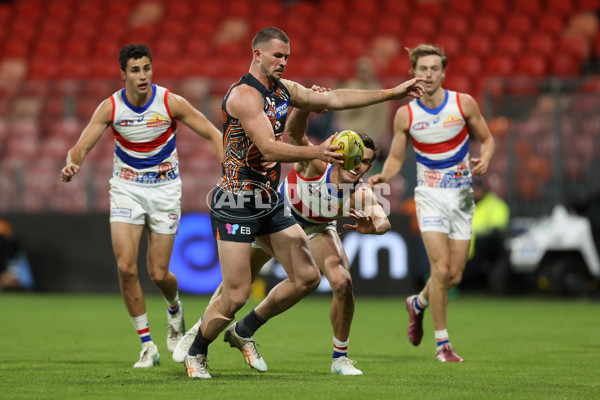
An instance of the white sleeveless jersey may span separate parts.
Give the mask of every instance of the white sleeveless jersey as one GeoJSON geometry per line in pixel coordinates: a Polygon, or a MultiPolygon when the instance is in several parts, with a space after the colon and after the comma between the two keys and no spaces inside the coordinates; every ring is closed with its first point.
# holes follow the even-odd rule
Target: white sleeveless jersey
{"type": "Polygon", "coordinates": [[[426,108],[418,98],[408,103],[409,119],[410,117],[409,129],[417,161],[417,186],[421,186],[441,188],[459,188],[471,186],[471,176],[469,166],[469,136],[466,124],[466,119],[462,110],[457,92],[445,90],[445,101],[438,107],[434,109],[426,108]]]}
{"type": "Polygon", "coordinates": [[[152,84],[152,97],[148,103],[142,107],[136,107],[130,104],[126,98],[124,88],[116,92],[111,96],[113,107],[113,115],[111,123],[112,131],[115,138],[115,151],[113,173],[113,177],[132,183],[148,185],[164,184],[179,179],[179,172],[176,148],[176,123],[168,107],[167,98],[169,91],[165,88],[152,84]]]}
{"type": "MultiPolygon", "coordinates": [[[[350,199],[353,190],[344,190],[339,193],[331,182],[330,175],[333,168],[333,164],[328,164],[326,171],[320,176],[312,178],[305,178],[293,169],[290,172],[279,188],[280,192],[284,199],[286,206],[290,209],[292,214],[299,223],[303,226],[313,226],[321,224],[326,224],[339,218],[349,211],[350,199]]],[[[363,182],[360,180],[357,185],[363,182]]]]}

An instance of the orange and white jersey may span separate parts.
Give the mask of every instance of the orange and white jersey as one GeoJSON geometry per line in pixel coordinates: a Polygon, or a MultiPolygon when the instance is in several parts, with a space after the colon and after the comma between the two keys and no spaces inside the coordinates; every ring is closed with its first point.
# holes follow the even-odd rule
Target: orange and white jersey
{"type": "Polygon", "coordinates": [[[469,136],[465,118],[457,92],[445,90],[445,98],[442,104],[434,109],[428,108],[418,98],[408,103],[409,119],[409,131],[417,159],[417,186],[448,188],[459,188],[471,186],[471,175],[469,167],[469,136]]]}
{"type": "Polygon", "coordinates": [[[125,95],[125,89],[121,89],[112,95],[113,111],[111,126],[115,141],[115,151],[113,173],[113,177],[136,184],[153,185],[167,183],[179,179],[179,172],[176,148],[176,123],[168,107],[167,98],[169,91],[165,88],[152,84],[152,97],[148,103],[141,107],[136,107],[130,104],[125,95]]]}

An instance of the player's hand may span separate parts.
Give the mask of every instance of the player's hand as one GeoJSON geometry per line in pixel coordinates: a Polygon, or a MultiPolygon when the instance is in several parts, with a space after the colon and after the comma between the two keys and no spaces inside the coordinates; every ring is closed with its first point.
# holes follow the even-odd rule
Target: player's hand
{"type": "Polygon", "coordinates": [[[65,167],[61,170],[60,177],[62,182],[70,182],[73,176],[77,174],[79,172],[80,166],[72,163],[65,165],[65,167]]]}
{"type": "MultiPolygon", "coordinates": [[[[316,85],[312,85],[311,88],[312,91],[323,93],[324,92],[328,92],[333,90],[333,89],[320,86],[316,85]]],[[[312,111],[318,114],[323,114],[329,111],[327,110],[329,109],[321,109],[323,110],[318,110],[312,111]]]]}
{"type": "Polygon", "coordinates": [[[376,227],[373,221],[373,218],[363,211],[357,211],[351,207],[349,211],[345,216],[348,216],[352,218],[356,221],[356,225],[344,224],[342,228],[354,231],[363,234],[369,234],[376,233],[376,227]]]}
{"type": "Polygon", "coordinates": [[[471,173],[475,175],[482,175],[486,173],[488,168],[489,162],[483,160],[479,158],[472,158],[471,157],[470,162],[472,164],[471,173]]]}
{"type": "Polygon", "coordinates": [[[368,182],[371,187],[374,187],[376,184],[381,183],[385,183],[386,181],[383,176],[382,174],[374,174],[368,178],[368,182]]]}
{"type": "Polygon", "coordinates": [[[323,142],[318,146],[319,154],[318,159],[319,159],[327,163],[334,164],[342,165],[344,161],[343,160],[343,154],[335,151],[342,148],[338,145],[333,145],[332,142],[335,138],[339,132],[336,133],[323,142]]]}
{"type": "Polygon", "coordinates": [[[422,97],[425,92],[424,87],[419,83],[427,80],[424,78],[414,78],[407,81],[394,88],[394,99],[398,100],[408,96],[412,97],[417,99],[422,97]]]}

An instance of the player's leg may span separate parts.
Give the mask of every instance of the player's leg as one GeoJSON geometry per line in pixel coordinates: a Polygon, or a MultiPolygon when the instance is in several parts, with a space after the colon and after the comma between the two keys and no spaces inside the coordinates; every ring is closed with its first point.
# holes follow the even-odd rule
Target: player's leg
{"type": "Polygon", "coordinates": [[[223,279],[221,295],[208,305],[202,318],[198,331],[185,359],[189,374],[189,362],[196,362],[198,356],[206,358],[208,351],[208,347],[233,319],[236,313],[245,303],[250,295],[251,287],[250,256],[250,243],[218,240],[217,244],[223,279]]]}
{"type": "Polygon", "coordinates": [[[266,251],[271,253],[282,265],[288,276],[271,290],[266,297],[254,310],[262,319],[267,320],[285,311],[316,289],[320,281],[320,273],[307,236],[299,225],[295,224],[283,230],[272,234],[256,237],[257,241],[266,251]]]}
{"type": "Polygon", "coordinates": [[[168,324],[167,343],[168,350],[172,352],[180,339],[182,338],[185,332],[185,327],[183,307],[179,299],[178,290],[178,282],[176,277],[173,273],[169,271],[169,266],[175,235],[149,232],[148,237],[147,267],[150,278],[160,291],[164,298],[167,304],[167,320],[168,324]]]}
{"type": "Polygon", "coordinates": [[[330,318],[333,330],[333,338],[334,346],[333,350],[331,372],[335,374],[348,375],[362,375],[362,371],[354,367],[355,361],[348,359],[349,334],[354,312],[354,299],[352,281],[349,269],[349,263],[338,234],[332,230],[325,230],[311,238],[310,242],[319,266],[327,278],[333,291],[333,297],[330,312],[330,318]]]}
{"type": "Polygon", "coordinates": [[[111,236],[112,244],[118,268],[118,273],[121,293],[133,324],[139,336],[142,343],[142,351],[140,355],[140,359],[133,367],[149,367],[156,365],[160,362],[160,357],[156,346],[151,339],[145,302],[143,292],[138,277],[137,263],[139,244],[143,229],[143,225],[137,225],[121,222],[111,222],[111,236]]]}

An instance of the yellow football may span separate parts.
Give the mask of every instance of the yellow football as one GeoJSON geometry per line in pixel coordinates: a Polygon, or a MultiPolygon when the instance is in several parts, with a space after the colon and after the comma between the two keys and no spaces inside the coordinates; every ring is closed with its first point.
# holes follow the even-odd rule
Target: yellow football
{"type": "Polygon", "coordinates": [[[334,145],[338,145],[342,148],[336,151],[344,155],[344,164],[339,166],[343,169],[348,170],[355,169],[362,161],[364,154],[364,144],[360,136],[356,132],[349,130],[344,130],[336,136],[332,143],[334,145]]]}

